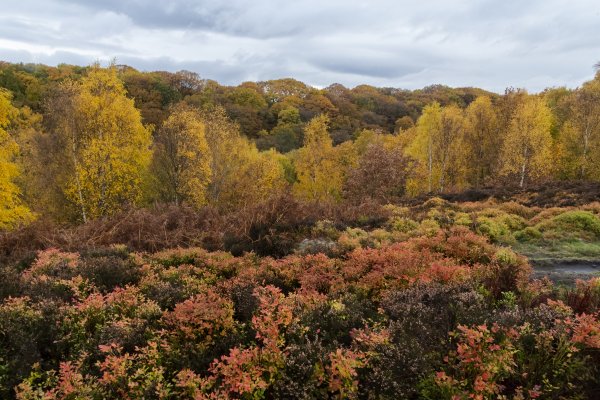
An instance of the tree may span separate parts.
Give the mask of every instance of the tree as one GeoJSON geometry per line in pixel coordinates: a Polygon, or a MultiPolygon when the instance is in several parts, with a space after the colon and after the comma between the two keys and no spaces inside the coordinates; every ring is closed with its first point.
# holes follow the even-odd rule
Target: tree
{"type": "Polygon", "coordinates": [[[337,200],[341,198],[343,179],[343,171],[336,157],[336,152],[333,147],[332,140],[328,133],[328,117],[323,114],[312,119],[305,128],[304,141],[303,147],[298,150],[295,156],[295,165],[298,182],[294,185],[294,192],[302,199],[315,201],[337,200]]]}
{"type": "Polygon", "coordinates": [[[433,189],[434,173],[434,151],[436,138],[441,128],[441,106],[436,101],[424,108],[421,116],[417,122],[417,132],[415,137],[408,148],[408,154],[419,160],[421,164],[426,166],[427,176],[427,192],[431,193],[433,189]]]}
{"type": "Polygon", "coordinates": [[[52,133],[53,138],[51,146],[59,151],[55,157],[61,161],[57,167],[56,184],[60,186],[69,202],[76,206],[78,218],[84,221],[117,212],[128,205],[139,203],[142,193],[142,182],[146,176],[151,154],[150,150],[151,138],[150,131],[142,125],[140,113],[134,106],[133,100],[127,98],[122,82],[118,79],[115,67],[104,69],[94,65],[85,77],[79,82],[68,81],[62,84],[56,96],[49,100],[47,114],[49,118],[48,125],[52,133]]]}
{"type": "Polygon", "coordinates": [[[80,119],[82,146],[80,146],[75,157],[79,159],[73,179],[66,190],[71,199],[82,207],[82,216],[87,212],[91,218],[112,214],[120,210],[127,205],[137,203],[142,197],[142,181],[150,161],[151,154],[150,150],[151,140],[150,132],[142,123],[140,112],[136,109],[132,100],[127,98],[122,82],[118,78],[114,68],[103,69],[95,66],[82,81],[76,107],[77,115],[80,119]]]}
{"type": "Polygon", "coordinates": [[[273,157],[273,152],[259,152],[255,145],[246,138],[241,136],[238,125],[230,120],[222,107],[213,107],[201,110],[202,120],[205,126],[205,133],[211,156],[211,177],[207,192],[209,202],[222,210],[232,210],[242,208],[264,200],[284,186],[285,182],[283,167],[276,157],[273,157]]]}
{"type": "Polygon", "coordinates": [[[224,98],[223,106],[231,118],[239,123],[241,132],[246,136],[251,137],[256,137],[257,133],[264,128],[263,116],[267,114],[268,106],[267,102],[255,84],[245,83],[229,91],[224,98]]]}
{"type": "Polygon", "coordinates": [[[409,129],[414,126],[414,122],[412,118],[410,116],[406,115],[405,116],[398,118],[395,122],[395,127],[394,132],[398,133],[405,130],[409,129]]]}
{"type": "Polygon", "coordinates": [[[161,85],[160,77],[152,74],[142,73],[132,68],[126,69],[120,73],[120,77],[123,81],[128,94],[135,101],[135,105],[140,111],[144,123],[159,127],[168,115],[167,108],[169,104],[167,99],[163,97],[163,93],[158,89],[161,85]]]}
{"type": "MultiPolygon", "coordinates": [[[[19,170],[19,176],[15,181],[22,193],[22,200],[34,211],[43,210],[43,207],[39,207],[40,199],[39,193],[44,191],[44,188],[49,189],[48,180],[43,180],[45,175],[42,171],[48,169],[48,164],[39,162],[40,153],[38,152],[37,143],[43,131],[42,124],[42,115],[35,112],[27,106],[22,106],[12,119],[10,125],[10,134],[19,147],[18,155],[15,160],[19,170]]],[[[54,157],[53,152],[45,157],[54,157]]]]}
{"type": "Polygon", "coordinates": [[[12,119],[16,116],[17,111],[12,105],[10,101],[11,98],[8,92],[4,90],[0,90],[0,229],[10,229],[29,221],[34,217],[30,211],[23,203],[20,197],[20,190],[15,181],[20,172],[14,160],[20,150],[16,142],[6,130],[12,119]]]}
{"type": "Polygon", "coordinates": [[[305,122],[306,121],[311,119],[318,115],[323,114],[327,114],[330,118],[337,113],[337,109],[329,99],[321,93],[311,93],[306,96],[303,100],[300,106],[300,114],[305,122]]]}
{"type": "Polygon", "coordinates": [[[600,76],[595,79],[586,83],[569,97],[568,103],[569,115],[561,131],[560,140],[565,152],[565,161],[567,168],[574,171],[574,176],[580,179],[600,179],[600,76]]]}
{"type": "Polygon", "coordinates": [[[526,90],[517,88],[509,88],[505,89],[504,95],[500,97],[496,103],[496,111],[498,124],[498,128],[502,135],[502,140],[504,135],[510,128],[511,122],[514,115],[519,106],[523,104],[529,96],[526,90]]]}
{"type": "Polygon", "coordinates": [[[518,179],[519,187],[523,187],[526,181],[547,175],[551,167],[551,154],[552,138],[550,132],[552,125],[552,115],[542,98],[531,96],[517,107],[510,124],[510,128],[506,134],[502,150],[500,174],[506,176],[514,176],[518,179]]]}
{"type": "Polygon", "coordinates": [[[385,146],[382,140],[378,140],[368,145],[359,160],[358,165],[350,170],[345,185],[345,196],[357,203],[363,203],[367,198],[383,203],[388,203],[404,195],[406,182],[411,173],[412,167],[410,158],[404,155],[402,149],[397,146],[385,146]]]}
{"type": "Polygon", "coordinates": [[[265,132],[256,142],[258,147],[262,149],[268,149],[273,148],[282,153],[286,153],[301,146],[302,142],[302,125],[299,110],[294,107],[290,107],[280,110],[277,117],[277,125],[269,132],[265,132]]]}
{"type": "Polygon", "coordinates": [[[498,158],[500,147],[500,136],[498,130],[498,124],[497,117],[490,98],[486,96],[480,96],[468,106],[465,113],[466,118],[464,143],[465,147],[467,179],[472,186],[479,187],[491,175],[498,158]]]}
{"type": "Polygon", "coordinates": [[[449,184],[461,186],[465,170],[464,159],[464,148],[463,144],[465,123],[462,110],[457,105],[450,105],[443,108],[441,116],[441,127],[436,147],[438,156],[438,161],[440,170],[439,175],[438,187],[440,192],[443,192],[449,184]]]}
{"type": "Polygon", "coordinates": [[[301,82],[291,78],[283,78],[285,79],[272,80],[264,82],[259,82],[258,86],[262,89],[270,104],[276,103],[281,101],[285,98],[291,96],[295,96],[299,98],[304,98],[310,93],[317,90],[301,82]]]}
{"type": "Polygon", "coordinates": [[[244,106],[249,107],[256,110],[260,110],[268,107],[267,101],[265,100],[263,96],[259,93],[258,88],[251,87],[248,85],[244,86],[242,85],[235,88],[228,94],[227,98],[230,102],[239,106],[244,106]]]}
{"type": "Polygon", "coordinates": [[[161,128],[156,136],[152,171],[157,180],[157,189],[162,199],[179,204],[183,201],[198,207],[207,203],[206,191],[211,179],[211,159],[210,150],[205,137],[205,127],[198,112],[191,108],[184,106],[180,106],[174,109],[161,128]]]}
{"type": "Polygon", "coordinates": [[[444,191],[448,183],[455,184],[461,183],[464,166],[461,160],[462,153],[461,149],[462,139],[464,132],[464,120],[461,109],[454,105],[441,108],[437,102],[425,107],[422,114],[417,123],[417,133],[407,151],[409,155],[418,160],[426,168],[427,182],[427,192],[444,191]]]}

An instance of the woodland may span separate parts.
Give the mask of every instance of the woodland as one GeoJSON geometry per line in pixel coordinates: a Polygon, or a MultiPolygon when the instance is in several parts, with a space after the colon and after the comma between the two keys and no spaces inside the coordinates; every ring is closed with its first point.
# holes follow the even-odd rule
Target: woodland
{"type": "Polygon", "coordinates": [[[589,274],[562,281],[543,275],[544,267],[559,265],[597,266],[600,261],[600,73],[577,88],[553,87],[536,94],[512,87],[500,94],[478,89],[435,85],[416,90],[333,84],[319,89],[290,78],[225,86],[191,72],[143,72],[124,65],[52,66],[0,62],[0,398],[25,400],[116,399],[600,399],[600,277],[589,274]]]}

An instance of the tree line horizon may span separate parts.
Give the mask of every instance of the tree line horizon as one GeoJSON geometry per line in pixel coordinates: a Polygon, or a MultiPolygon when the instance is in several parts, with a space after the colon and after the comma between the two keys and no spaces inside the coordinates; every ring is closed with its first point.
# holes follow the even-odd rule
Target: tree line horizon
{"type": "Polygon", "coordinates": [[[436,85],[413,91],[360,85],[352,89],[336,84],[319,90],[291,78],[224,86],[190,72],[143,72],[121,65],[79,67],[63,64],[56,67],[1,62],[0,73],[0,229],[12,229],[42,216],[61,223],[78,223],[111,215],[130,207],[143,207],[158,203],[187,204],[198,208],[210,206],[224,213],[257,204],[274,195],[289,192],[302,202],[390,203],[406,197],[502,185],[522,187],[548,181],[600,181],[600,73],[577,88],[553,87],[533,95],[522,89],[508,88],[502,95],[475,88],[458,88],[436,85]]]}

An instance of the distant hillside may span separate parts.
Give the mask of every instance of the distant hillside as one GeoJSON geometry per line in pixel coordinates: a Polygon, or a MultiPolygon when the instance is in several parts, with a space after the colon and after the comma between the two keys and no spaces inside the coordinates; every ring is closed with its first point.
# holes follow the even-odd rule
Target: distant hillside
{"type": "MultiPolygon", "coordinates": [[[[410,126],[416,121],[425,105],[437,101],[443,106],[451,104],[465,107],[480,95],[495,97],[499,95],[477,88],[452,88],[441,85],[432,85],[415,91],[393,88],[379,88],[367,85],[361,85],[351,89],[339,84],[333,84],[323,89],[318,89],[291,78],[257,82],[245,82],[237,86],[226,86],[212,80],[204,79],[196,72],[182,71],[174,73],[164,71],[142,72],[121,64],[118,69],[130,97],[135,98],[135,106],[141,110],[144,123],[160,126],[169,113],[169,107],[182,100],[195,105],[222,105],[230,117],[239,123],[243,134],[258,141],[259,147],[266,148],[273,146],[283,151],[301,146],[301,125],[320,113],[328,113],[331,117],[331,134],[336,144],[351,138],[362,129],[373,129],[391,133],[410,126]],[[286,116],[299,124],[295,127],[282,129],[280,122],[286,115],[279,115],[286,109],[295,109],[299,113],[286,116]],[[275,131],[275,136],[265,140],[266,134],[275,131]]],[[[37,112],[41,111],[44,97],[56,84],[67,79],[79,80],[89,67],[85,67],[63,64],[53,67],[40,64],[19,64],[0,62],[0,85],[13,93],[13,101],[16,106],[27,106],[37,112]]]]}

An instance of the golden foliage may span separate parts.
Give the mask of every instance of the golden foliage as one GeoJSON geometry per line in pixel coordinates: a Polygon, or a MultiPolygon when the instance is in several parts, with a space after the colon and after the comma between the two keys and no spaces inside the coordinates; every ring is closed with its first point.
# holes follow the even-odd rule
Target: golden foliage
{"type": "Polygon", "coordinates": [[[421,116],[417,122],[416,134],[407,149],[407,154],[420,162],[420,170],[418,175],[427,179],[415,178],[409,182],[409,186],[414,186],[410,191],[425,192],[442,192],[449,186],[457,187],[464,183],[463,140],[465,124],[462,110],[454,105],[443,108],[436,102],[425,107],[421,116]]]}
{"type": "Polygon", "coordinates": [[[342,160],[347,164],[351,163],[352,158],[348,151],[347,147],[340,146],[334,148],[328,132],[329,118],[323,114],[312,119],[305,128],[304,146],[297,151],[294,159],[297,177],[297,181],[293,188],[296,195],[304,200],[317,201],[337,200],[341,198],[344,175],[344,171],[342,167],[342,160]]]}
{"type": "Polygon", "coordinates": [[[16,115],[17,111],[12,105],[10,101],[10,96],[8,92],[0,89],[0,230],[14,228],[20,224],[28,222],[33,219],[33,215],[27,207],[22,202],[20,196],[20,190],[15,182],[20,173],[19,169],[14,160],[20,150],[17,143],[5,129],[16,115]]]}
{"type": "Polygon", "coordinates": [[[493,174],[499,151],[502,137],[499,133],[498,119],[490,98],[486,96],[480,96],[468,106],[465,112],[465,142],[466,169],[469,183],[476,187],[481,185],[493,174]]]}
{"type": "Polygon", "coordinates": [[[519,186],[523,186],[526,180],[534,180],[548,175],[552,167],[552,138],[550,132],[552,124],[552,113],[541,98],[530,96],[521,104],[517,108],[511,122],[510,127],[504,139],[501,158],[501,167],[500,174],[508,176],[515,176],[518,180],[519,186]]]}
{"type": "Polygon", "coordinates": [[[211,170],[212,174],[208,190],[209,202],[224,210],[229,210],[246,207],[266,198],[284,186],[285,182],[283,167],[273,151],[260,152],[252,142],[240,134],[239,127],[228,118],[223,108],[215,107],[208,110],[202,110],[202,119],[206,128],[206,137],[211,155],[211,170]]]}
{"type": "Polygon", "coordinates": [[[133,100],[126,98],[124,86],[118,78],[114,68],[104,69],[95,66],[76,88],[73,115],[64,115],[63,118],[75,118],[77,130],[70,139],[74,170],[68,183],[64,190],[69,199],[80,208],[82,219],[93,218],[114,213],[129,205],[138,203],[142,195],[142,181],[150,161],[150,148],[151,140],[150,131],[142,125],[140,113],[134,106],[133,100]]]}
{"type": "Polygon", "coordinates": [[[205,126],[201,119],[201,115],[197,111],[187,107],[180,107],[174,110],[164,123],[158,133],[155,143],[154,161],[152,171],[157,181],[156,190],[163,200],[179,203],[185,201],[197,207],[207,204],[206,192],[211,178],[211,154],[205,135],[205,126]]]}

